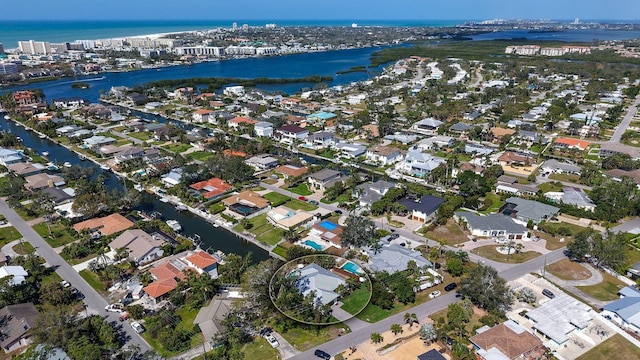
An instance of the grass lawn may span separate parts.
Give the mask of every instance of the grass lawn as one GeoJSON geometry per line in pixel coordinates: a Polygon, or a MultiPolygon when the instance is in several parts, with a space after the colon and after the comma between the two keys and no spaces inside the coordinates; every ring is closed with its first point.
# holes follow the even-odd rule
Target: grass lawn
{"type": "Polygon", "coordinates": [[[462,231],[453,219],[449,219],[444,226],[438,226],[424,234],[425,237],[432,239],[442,244],[453,245],[460,244],[469,241],[467,237],[462,231]]]}
{"type": "Polygon", "coordinates": [[[257,236],[257,240],[264,242],[271,245],[275,245],[282,240],[283,234],[283,230],[279,228],[273,228],[275,229],[262,233],[261,235],[257,236]]]}
{"type": "Polygon", "coordinates": [[[24,242],[17,244],[12,247],[13,251],[20,255],[27,255],[33,253],[35,250],[33,246],[28,242],[24,241],[24,242]]]}
{"type": "Polygon", "coordinates": [[[541,255],[540,253],[532,251],[522,252],[518,254],[514,253],[509,255],[509,261],[507,261],[507,255],[501,254],[495,249],[500,245],[486,245],[474,249],[470,252],[490,260],[506,263],[521,263],[535,258],[541,255]]]}
{"type": "Polygon", "coordinates": [[[351,198],[349,194],[344,193],[340,195],[333,201],[330,201],[325,198],[323,198],[322,197],[321,202],[327,204],[336,203],[342,203],[351,201],[351,198]]]}
{"type": "Polygon", "coordinates": [[[577,360],[607,360],[611,359],[624,360],[640,359],[640,348],[636,347],[635,345],[618,334],[616,334],[590,350],[588,352],[577,358],[577,360]]]}
{"type": "Polygon", "coordinates": [[[502,201],[499,195],[492,193],[490,193],[485,196],[485,200],[489,199],[491,203],[487,208],[480,211],[481,213],[486,214],[497,212],[500,208],[504,205],[505,201],[502,201]]]}
{"type": "Polygon", "coordinates": [[[166,149],[172,152],[181,153],[191,148],[192,146],[188,144],[170,144],[172,145],[168,145],[164,146],[166,149]]]}
{"type": "Polygon", "coordinates": [[[84,269],[86,270],[81,270],[79,273],[82,278],[92,287],[102,295],[104,296],[109,294],[106,291],[104,284],[99,278],[98,275],[88,269],[84,269]]]}
{"type": "Polygon", "coordinates": [[[287,257],[287,249],[281,245],[277,245],[272,251],[272,252],[285,258],[287,257]]]}
{"type": "Polygon", "coordinates": [[[33,229],[53,247],[57,247],[65,245],[72,242],[76,240],[73,236],[71,230],[61,223],[51,223],[51,235],[50,237],[49,232],[46,221],[33,226],[33,229]]]}
{"type": "Polygon", "coordinates": [[[279,352],[276,348],[271,347],[265,339],[261,337],[255,337],[253,341],[244,345],[241,351],[246,359],[277,359],[279,356],[279,352]]]}
{"type": "Polygon", "coordinates": [[[126,134],[130,137],[140,140],[145,141],[151,139],[152,136],[151,136],[149,132],[134,132],[126,134]]]}
{"type": "Polygon", "coordinates": [[[580,264],[580,263],[572,261],[568,259],[563,259],[550,265],[548,265],[546,269],[551,273],[561,279],[566,280],[583,280],[587,279],[591,277],[591,272],[580,264]]]}
{"type": "Polygon", "coordinates": [[[337,338],[342,328],[348,329],[347,325],[341,323],[327,326],[317,326],[303,325],[292,327],[287,331],[285,332],[277,326],[272,327],[281,334],[292,346],[298,350],[303,351],[314,347],[336,338],[337,338]]]}
{"type": "Polygon", "coordinates": [[[291,199],[291,198],[285,195],[275,192],[271,192],[264,195],[262,196],[270,202],[273,207],[275,207],[283,204],[291,199]]]}
{"type": "Polygon", "coordinates": [[[545,244],[546,249],[551,250],[556,250],[563,247],[567,245],[569,241],[566,239],[571,237],[556,236],[554,237],[546,233],[539,231],[534,230],[533,233],[538,237],[546,240],[546,246],[545,244]],[[559,241],[564,237],[565,241],[559,241]]]}
{"type": "Polygon", "coordinates": [[[603,281],[599,284],[588,286],[578,286],[577,288],[597,299],[603,301],[611,301],[619,299],[619,297],[617,294],[619,290],[626,286],[626,284],[607,273],[601,272],[603,276],[603,281]]]}
{"type": "Polygon", "coordinates": [[[209,207],[209,212],[212,214],[216,214],[221,212],[224,211],[225,207],[224,203],[220,201],[220,202],[215,203],[209,207]]]}
{"type": "MultiPolygon", "coordinates": [[[[272,228],[272,225],[269,224],[267,220],[267,215],[266,213],[254,217],[248,220],[252,227],[246,230],[255,235],[260,234],[268,230],[268,228],[272,228]]],[[[241,232],[245,230],[240,223],[234,227],[234,230],[241,232]]]]}
{"type": "Polygon", "coordinates": [[[369,302],[371,297],[371,292],[368,286],[362,286],[354,291],[354,292],[342,299],[343,305],[341,308],[347,312],[354,315],[358,313],[364,309],[369,302]]]}
{"type": "Polygon", "coordinates": [[[560,181],[576,183],[579,181],[580,177],[579,175],[571,174],[563,174],[565,173],[558,174],[554,173],[549,175],[549,179],[560,181]]]}
{"type": "Polygon", "coordinates": [[[8,226],[6,227],[0,228],[0,247],[1,247],[10,242],[16,240],[20,239],[22,236],[16,228],[12,226],[8,226]]]}
{"type": "Polygon", "coordinates": [[[537,187],[544,193],[554,191],[552,192],[557,192],[562,190],[562,188],[558,186],[557,186],[550,182],[546,182],[546,183],[539,184],[537,187]]]}
{"type": "Polygon", "coordinates": [[[287,190],[299,195],[303,196],[307,196],[313,194],[313,192],[309,190],[307,184],[303,182],[294,187],[288,188],[287,189],[287,190]]]}
{"type": "Polygon", "coordinates": [[[213,156],[214,154],[210,152],[206,151],[197,151],[185,155],[189,158],[200,161],[204,161],[213,156]]]}
{"type": "Polygon", "coordinates": [[[313,211],[319,208],[318,207],[318,206],[296,199],[292,199],[292,200],[288,202],[285,206],[286,206],[293,210],[298,210],[313,211]]]}

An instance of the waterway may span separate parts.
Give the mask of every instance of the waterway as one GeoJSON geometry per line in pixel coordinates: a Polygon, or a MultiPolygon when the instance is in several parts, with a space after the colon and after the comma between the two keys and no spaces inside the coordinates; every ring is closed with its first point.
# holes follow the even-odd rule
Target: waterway
{"type": "MultiPolygon", "coordinates": [[[[270,258],[268,252],[220,227],[216,228],[201,218],[187,211],[183,212],[176,211],[173,205],[159,201],[155,196],[144,194],[142,203],[136,209],[150,213],[154,211],[162,212],[164,220],[173,219],[180,221],[185,236],[193,236],[197,234],[201,237],[203,249],[221,250],[227,254],[232,253],[244,256],[251,252],[254,263],[270,258]]],[[[122,179],[110,172],[106,172],[93,162],[80,160],[76,153],[48,139],[41,139],[37,134],[0,117],[0,126],[2,130],[7,130],[22,138],[24,145],[40,153],[44,151],[49,152],[49,159],[57,163],[69,162],[73,165],[93,168],[96,175],[102,173],[105,177],[105,184],[108,189],[124,189],[122,179]]]]}
{"type": "Polygon", "coordinates": [[[640,31],[634,30],[610,30],[588,29],[582,30],[568,30],[557,32],[529,32],[529,30],[510,30],[484,33],[470,36],[472,40],[478,41],[487,40],[507,40],[516,38],[537,41],[552,41],[575,42],[586,42],[612,40],[624,40],[640,38],[640,31]]]}

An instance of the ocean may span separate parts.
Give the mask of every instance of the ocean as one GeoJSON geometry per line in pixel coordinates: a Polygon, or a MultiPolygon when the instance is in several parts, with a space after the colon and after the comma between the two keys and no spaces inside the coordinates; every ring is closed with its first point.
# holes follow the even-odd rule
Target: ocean
{"type": "Polygon", "coordinates": [[[274,23],[280,26],[350,26],[354,22],[361,26],[420,26],[439,27],[452,26],[464,23],[469,20],[405,20],[401,21],[393,20],[360,20],[356,21],[340,20],[220,20],[205,21],[177,20],[137,21],[126,20],[119,21],[112,20],[108,21],[0,21],[0,41],[6,49],[16,48],[19,41],[32,40],[54,42],[72,42],[76,40],[92,40],[173,32],[221,28],[231,28],[234,21],[240,26],[246,24],[253,26],[263,26],[269,23],[274,23]]]}

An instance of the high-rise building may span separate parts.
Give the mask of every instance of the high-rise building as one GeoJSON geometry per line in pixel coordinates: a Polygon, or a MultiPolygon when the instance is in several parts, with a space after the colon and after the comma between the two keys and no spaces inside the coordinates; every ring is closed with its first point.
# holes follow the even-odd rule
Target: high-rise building
{"type": "Polygon", "coordinates": [[[18,41],[20,52],[30,54],[32,55],[41,54],[47,55],[52,53],[50,43],[46,42],[37,42],[33,40],[27,41],[18,41]]]}
{"type": "Polygon", "coordinates": [[[3,45],[4,44],[0,43],[0,54],[4,54],[4,50],[3,45]]]}
{"type": "Polygon", "coordinates": [[[13,63],[4,62],[0,62],[0,75],[9,75],[18,73],[18,65],[17,65],[13,63]]]}

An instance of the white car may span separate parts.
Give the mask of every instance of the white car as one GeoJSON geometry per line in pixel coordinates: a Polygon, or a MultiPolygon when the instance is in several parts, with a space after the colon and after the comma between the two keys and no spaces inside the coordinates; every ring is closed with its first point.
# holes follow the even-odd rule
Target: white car
{"type": "Polygon", "coordinates": [[[132,321],[131,326],[133,329],[135,331],[140,334],[141,332],[142,334],[145,330],[143,326],[138,322],[133,322],[132,321]]]}
{"type": "Polygon", "coordinates": [[[64,280],[63,279],[60,283],[63,288],[67,288],[71,286],[71,285],[68,281],[64,280]]]}
{"type": "Polygon", "coordinates": [[[437,297],[441,295],[441,292],[439,291],[434,291],[429,294],[429,298],[432,299],[437,297]]]}
{"type": "Polygon", "coordinates": [[[119,303],[114,303],[116,304],[110,304],[105,307],[105,310],[109,312],[116,312],[120,313],[124,312],[124,307],[123,305],[119,303]]]}
{"type": "Polygon", "coordinates": [[[268,342],[273,348],[277,348],[279,345],[279,343],[277,339],[273,336],[269,334],[270,335],[266,335],[265,337],[268,342]]]}

